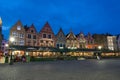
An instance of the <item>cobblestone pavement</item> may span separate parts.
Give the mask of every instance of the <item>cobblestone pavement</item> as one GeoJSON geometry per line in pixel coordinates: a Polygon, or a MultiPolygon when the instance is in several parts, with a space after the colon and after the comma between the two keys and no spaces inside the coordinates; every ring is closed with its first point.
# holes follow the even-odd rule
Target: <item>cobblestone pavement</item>
{"type": "Polygon", "coordinates": [[[21,63],[14,63],[14,65],[4,64],[0,64],[0,80],[120,80],[120,59],[112,60],[114,59],[109,59],[107,60],[88,60],[70,61],[51,61],[39,62],[21,63]]]}

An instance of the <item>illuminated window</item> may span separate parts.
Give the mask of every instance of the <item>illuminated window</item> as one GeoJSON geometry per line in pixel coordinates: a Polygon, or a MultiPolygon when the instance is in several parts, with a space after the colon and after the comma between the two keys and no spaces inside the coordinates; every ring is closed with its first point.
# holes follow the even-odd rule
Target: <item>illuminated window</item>
{"type": "Polygon", "coordinates": [[[17,30],[21,30],[21,26],[17,26],[17,30]]]}

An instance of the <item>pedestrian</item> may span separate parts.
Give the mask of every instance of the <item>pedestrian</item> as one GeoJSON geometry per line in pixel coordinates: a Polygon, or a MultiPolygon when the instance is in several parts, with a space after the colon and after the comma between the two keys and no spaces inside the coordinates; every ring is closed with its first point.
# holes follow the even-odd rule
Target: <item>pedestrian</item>
{"type": "Polygon", "coordinates": [[[26,59],[24,55],[22,57],[22,62],[26,62],[26,59]]]}
{"type": "Polygon", "coordinates": [[[97,59],[100,60],[100,58],[97,54],[97,59]]]}

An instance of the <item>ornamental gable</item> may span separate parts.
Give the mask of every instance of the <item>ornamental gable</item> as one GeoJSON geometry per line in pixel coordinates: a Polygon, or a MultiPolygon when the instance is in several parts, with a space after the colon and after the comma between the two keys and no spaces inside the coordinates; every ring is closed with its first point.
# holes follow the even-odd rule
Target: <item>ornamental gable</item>
{"type": "Polygon", "coordinates": [[[33,23],[27,30],[26,32],[29,33],[35,33],[36,35],[37,32],[33,23]]]}
{"type": "Polygon", "coordinates": [[[60,27],[60,29],[56,36],[56,41],[59,42],[65,42],[66,38],[64,33],[62,29],[60,27]]]}
{"type": "Polygon", "coordinates": [[[74,40],[78,40],[77,39],[73,32],[71,32],[67,35],[66,39],[74,40]]]}
{"type": "Polygon", "coordinates": [[[25,32],[25,30],[20,20],[18,20],[15,25],[12,26],[10,30],[11,31],[13,31],[22,32],[20,31],[25,32]]]}
{"type": "Polygon", "coordinates": [[[54,34],[51,27],[47,21],[46,23],[41,30],[40,33],[47,33],[54,34]]]}

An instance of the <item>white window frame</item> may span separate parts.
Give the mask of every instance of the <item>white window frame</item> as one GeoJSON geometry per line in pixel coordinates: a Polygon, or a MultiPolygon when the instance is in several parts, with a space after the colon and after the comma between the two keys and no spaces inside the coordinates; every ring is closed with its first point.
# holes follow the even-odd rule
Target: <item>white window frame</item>
{"type": "Polygon", "coordinates": [[[24,45],[25,40],[24,42],[24,40],[20,40],[19,43],[19,45],[24,45]]]}
{"type": "Polygon", "coordinates": [[[24,38],[24,34],[22,33],[20,33],[19,36],[19,38],[24,38]]]}

